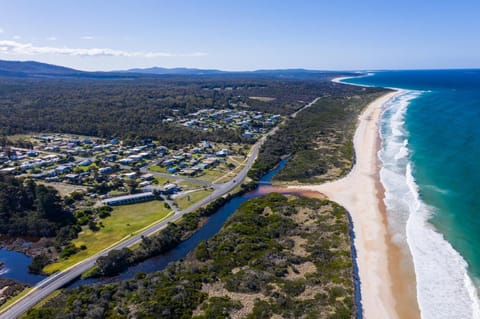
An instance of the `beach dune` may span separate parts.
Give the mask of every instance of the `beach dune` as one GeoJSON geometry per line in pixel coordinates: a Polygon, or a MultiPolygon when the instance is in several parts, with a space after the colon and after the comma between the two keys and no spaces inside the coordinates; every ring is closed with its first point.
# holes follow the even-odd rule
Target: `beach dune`
{"type": "Polygon", "coordinates": [[[345,178],[319,185],[294,186],[295,189],[314,191],[322,193],[330,199],[345,207],[351,215],[355,234],[354,244],[357,251],[357,261],[361,286],[361,295],[364,318],[370,319],[405,318],[414,319],[420,317],[415,292],[415,279],[412,264],[406,257],[401,248],[392,243],[388,230],[383,203],[383,190],[379,182],[377,156],[379,140],[378,126],[383,104],[401,92],[395,91],[382,96],[369,104],[360,117],[354,137],[354,145],[356,156],[356,162],[350,173],[345,178]]]}

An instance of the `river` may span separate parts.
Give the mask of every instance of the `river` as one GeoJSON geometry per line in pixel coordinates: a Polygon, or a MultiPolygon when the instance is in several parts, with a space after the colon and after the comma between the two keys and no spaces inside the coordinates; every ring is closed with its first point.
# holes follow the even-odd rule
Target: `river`
{"type": "MultiPolygon", "coordinates": [[[[206,221],[206,223],[194,234],[188,239],[175,248],[164,254],[150,258],[136,265],[129,268],[117,276],[102,278],[79,279],[71,283],[68,287],[71,288],[86,285],[100,284],[109,283],[131,278],[138,272],[143,272],[148,273],[163,270],[169,263],[177,261],[183,258],[198,245],[201,241],[209,239],[216,234],[227,220],[237,209],[241,204],[248,200],[266,194],[265,189],[268,188],[271,180],[283,167],[288,159],[286,157],[272,170],[263,177],[259,182],[259,186],[253,191],[231,199],[206,221]]],[[[28,272],[28,266],[31,262],[31,258],[22,253],[2,248],[0,251],[0,261],[4,263],[4,267],[0,271],[0,278],[9,278],[30,285],[34,285],[44,279],[45,276],[32,274],[28,272]]]]}

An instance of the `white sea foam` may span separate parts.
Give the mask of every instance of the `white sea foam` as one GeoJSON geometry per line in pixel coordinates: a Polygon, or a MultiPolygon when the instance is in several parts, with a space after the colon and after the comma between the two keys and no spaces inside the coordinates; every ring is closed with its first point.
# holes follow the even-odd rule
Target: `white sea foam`
{"type": "Polygon", "coordinates": [[[4,268],[0,269],[0,275],[2,275],[7,273],[11,270],[10,269],[6,267],[2,267],[4,268]]]}
{"type": "Polygon", "coordinates": [[[476,289],[467,272],[468,265],[462,257],[428,221],[435,208],[427,206],[420,198],[417,185],[412,173],[412,165],[408,159],[408,133],[405,128],[405,116],[407,108],[411,100],[419,96],[422,92],[408,91],[393,99],[386,104],[381,127],[383,145],[379,155],[382,165],[380,176],[385,189],[385,202],[388,214],[389,227],[392,232],[395,242],[407,244],[412,254],[417,284],[417,296],[422,317],[427,319],[480,318],[480,310],[479,301],[476,289]]]}

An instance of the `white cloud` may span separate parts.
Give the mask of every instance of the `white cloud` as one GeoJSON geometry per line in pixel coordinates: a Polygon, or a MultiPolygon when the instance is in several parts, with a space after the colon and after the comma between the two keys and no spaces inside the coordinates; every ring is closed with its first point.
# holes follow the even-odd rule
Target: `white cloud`
{"type": "Polygon", "coordinates": [[[81,39],[84,40],[92,40],[96,38],[92,36],[91,36],[82,36],[81,39]]]}
{"type": "Polygon", "coordinates": [[[45,39],[48,41],[55,41],[58,39],[56,37],[52,36],[48,37],[45,39]]]}
{"type": "Polygon", "coordinates": [[[74,48],[62,47],[40,46],[35,46],[29,43],[21,43],[16,41],[6,40],[0,40],[0,53],[6,53],[27,55],[44,54],[49,54],[73,56],[102,56],[125,57],[155,58],[160,57],[198,57],[208,55],[203,52],[197,52],[180,54],[165,52],[153,52],[129,51],[117,50],[106,48],[74,48]]]}

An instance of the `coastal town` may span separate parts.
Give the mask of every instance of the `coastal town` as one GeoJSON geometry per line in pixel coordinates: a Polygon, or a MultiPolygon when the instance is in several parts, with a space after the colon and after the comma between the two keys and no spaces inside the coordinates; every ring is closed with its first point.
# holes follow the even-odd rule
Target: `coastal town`
{"type": "Polygon", "coordinates": [[[480,199],[478,159],[480,155],[480,46],[476,42],[480,28],[480,1],[202,1],[20,1],[2,1],[0,13],[0,319],[401,319],[480,319],[480,199]]]}
{"type": "Polygon", "coordinates": [[[223,128],[241,131],[241,135],[246,138],[247,143],[218,144],[207,141],[178,148],[168,148],[149,138],[144,138],[128,143],[117,138],[104,139],[100,138],[58,133],[16,136],[29,147],[4,146],[0,148],[0,173],[21,177],[27,177],[54,187],[63,195],[81,194],[85,205],[117,205],[148,201],[154,198],[153,193],[176,199],[172,204],[184,208],[210,194],[214,188],[214,184],[227,182],[243,167],[252,144],[276,125],[282,118],[278,115],[264,114],[260,112],[210,109],[203,109],[195,113],[175,119],[177,124],[204,130],[223,128]],[[184,195],[188,199],[187,203],[181,199],[184,195]]]}

